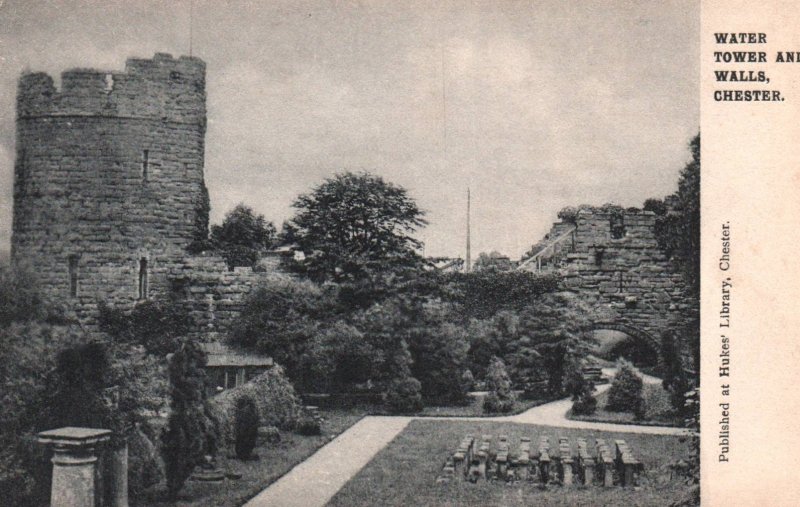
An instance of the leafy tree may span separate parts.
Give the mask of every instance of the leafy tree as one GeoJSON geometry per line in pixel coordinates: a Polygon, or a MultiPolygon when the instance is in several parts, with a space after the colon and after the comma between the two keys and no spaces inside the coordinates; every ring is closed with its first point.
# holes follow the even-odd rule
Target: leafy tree
{"type": "Polygon", "coordinates": [[[301,267],[315,279],[353,280],[366,278],[370,273],[418,267],[422,260],[416,251],[422,244],[411,236],[417,229],[425,225],[424,214],[404,188],[385,181],[381,177],[366,173],[345,172],[333,176],[307,194],[300,195],[292,205],[298,210],[290,222],[291,236],[295,239],[297,247],[306,255],[301,267]]]}
{"type": "Polygon", "coordinates": [[[548,384],[548,389],[551,395],[560,395],[564,393],[564,381],[570,365],[578,363],[587,356],[594,341],[592,334],[594,313],[593,309],[579,300],[575,294],[562,292],[544,295],[534,305],[520,313],[520,338],[510,344],[512,364],[517,363],[519,370],[528,370],[527,374],[520,373],[534,379],[537,375],[537,370],[543,371],[548,384]]]}
{"type": "Polygon", "coordinates": [[[540,295],[557,290],[560,283],[560,277],[555,274],[542,274],[525,271],[488,271],[484,270],[467,273],[453,273],[449,278],[448,298],[460,305],[463,315],[469,318],[487,318],[491,317],[501,310],[521,310],[531,305],[540,295]]]}
{"type": "Polygon", "coordinates": [[[335,317],[337,310],[335,293],[307,281],[289,280],[272,280],[251,292],[239,317],[232,326],[230,338],[235,345],[256,350],[271,357],[286,368],[289,377],[296,381],[301,378],[300,366],[304,355],[308,353],[310,343],[320,331],[323,323],[328,322],[335,317]]]}
{"type": "Polygon", "coordinates": [[[582,204],[576,207],[572,206],[568,206],[563,208],[557,213],[557,217],[564,222],[576,224],[578,216],[581,212],[620,214],[624,212],[624,208],[622,206],[612,203],[607,203],[601,206],[596,206],[588,204],[582,204]]]}
{"type": "Polygon", "coordinates": [[[351,390],[358,384],[365,384],[378,375],[375,369],[375,359],[379,354],[359,329],[343,321],[339,320],[321,330],[309,343],[309,347],[302,359],[303,385],[309,390],[315,392],[343,392],[351,390]]]}
{"type": "Polygon", "coordinates": [[[215,455],[219,434],[218,422],[214,420],[206,398],[206,381],[204,368],[207,359],[205,354],[195,342],[187,340],[171,358],[169,365],[169,375],[172,388],[171,401],[171,412],[162,436],[162,452],[167,480],[168,497],[172,501],[176,500],[178,493],[196,466],[202,462],[206,455],[215,455]]]}
{"type": "Polygon", "coordinates": [[[39,288],[39,284],[33,271],[25,266],[7,267],[0,267],[0,326],[5,327],[14,322],[26,322],[35,321],[55,323],[66,323],[63,311],[46,298],[39,288]]]}
{"type": "Polygon", "coordinates": [[[694,297],[699,298],[700,282],[700,133],[692,139],[689,145],[692,157],[680,174],[677,193],[667,199],[674,204],[674,209],[659,218],[656,233],[660,244],[670,258],[679,266],[694,297]]]}
{"type": "Polygon", "coordinates": [[[680,414],[684,414],[685,404],[685,394],[690,390],[690,386],[688,376],[684,368],[675,335],[671,330],[666,330],[661,337],[661,357],[662,385],[670,394],[670,399],[674,409],[680,414]]]}
{"type": "MultiPolygon", "coordinates": [[[[37,431],[54,427],[44,427],[49,419],[52,382],[47,382],[48,378],[53,376],[57,366],[59,353],[66,347],[75,347],[86,343],[86,338],[77,325],[67,326],[58,326],[31,320],[24,322],[13,322],[0,327],[0,400],[0,489],[4,501],[11,505],[41,505],[47,503],[50,479],[49,463],[35,437],[37,431]]],[[[0,286],[1,292],[9,286],[0,286]]]]}
{"type": "Polygon", "coordinates": [[[180,344],[180,339],[186,335],[192,328],[192,319],[178,301],[174,299],[166,300],[150,300],[141,302],[128,312],[119,308],[111,308],[102,301],[99,306],[99,325],[101,330],[109,334],[116,343],[123,343],[142,346],[150,354],[161,356],[175,351],[180,344]]]}
{"type": "Polygon", "coordinates": [[[644,203],[643,208],[644,211],[650,211],[654,213],[658,216],[662,216],[666,215],[669,210],[668,205],[661,199],[651,198],[647,198],[644,203]]]}
{"type": "Polygon", "coordinates": [[[253,266],[258,260],[260,254],[272,246],[276,238],[276,227],[270,222],[266,221],[263,215],[257,214],[249,207],[240,203],[227,214],[221,225],[212,225],[211,230],[211,241],[221,251],[230,269],[239,266],[253,266]]]}
{"type": "Polygon", "coordinates": [[[109,386],[110,359],[105,345],[100,342],[90,342],[88,343],[63,349],[58,355],[56,369],[50,380],[52,387],[49,393],[48,410],[43,423],[44,427],[74,426],[91,427],[112,427],[119,430],[121,426],[103,397],[103,390],[109,386]]]}
{"type": "Polygon", "coordinates": [[[459,404],[467,401],[462,377],[466,362],[469,345],[463,328],[448,322],[431,322],[416,326],[408,340],[413,360],[412,373],[421,383],[423,398],[430,403],[452,403],[459,404]]]}
{"type": "MultiPolygon", "coordinates": [[[[474,319],[469,323],[468,330],[470,348],[468,352],[469,366],[478,378],[485,378],[493,357],[509,357],[511,343],[520,339],[520,323],[518,313],[506,310],[499,312],[490,319],[474,319]]],[[[515,375],[518,380],[522,380],[519,376],[515,375]]],[[[531,364],[532,369],[537,365],[531,364]]]]}
{"type": "Polygon", "coordinates": [[[492,272],[503,271],[508,271],[512,270],[514,266],[508,257],[496,251],[493,251],[489,253],[481,252],[473,265],[473,271],[488,271],[492,272]]]}
{"type": "Polygon", "coordinates": [[[422,388],[421,383],[411,375],[412,358],[405,341],[401,340],[388,354],[387,367],[391,378],[386,391],[386,402],[390,410],[395,413],[412,413],[421,410],[424,406],[421,392],[422,388]]]}
{"type": "Polygon", "coordinates": [[[684,331],[692,354],[694,374],[699,374],[700,339],[699,332],[700,264],[700,186],[701,171],[700,149],[700,133],[691,140],[689,146],[692,158],[682,170],[679,179],[677,192],[665,200],[670,210],[656,220],[656,236],[660,246],[681,272],[688,288],[688,294],[693,302],[687,313],[684,331]]]}

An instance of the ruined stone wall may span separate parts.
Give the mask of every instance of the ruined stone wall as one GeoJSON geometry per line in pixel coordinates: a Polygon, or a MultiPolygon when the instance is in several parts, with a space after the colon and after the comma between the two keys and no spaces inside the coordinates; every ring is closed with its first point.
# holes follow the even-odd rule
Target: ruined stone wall
{"type": "Polygon", "coordinates": [[[269,255],[262,258],[255,269],[248,267],[238,267],[231,271],[222,257],[214,255],[199,255],[185,258],[170,271],[169,276],[173,290],[178,291],[181,301],[185,304],[189,314],[196,325],[196,332],[207,335],[227,332],[244,307],[248,296],[252,290],[265,283],[290,279],[291,275],[282,270],[280,257],[276,255],[269,255]]]}
{"type": "MultiPolygon", "coordinates": [[[[606,327],[616,328],[649,340],[655,347],[662,331],[678,320],[685,318],[690,307],[682,278],[672,267],[658,244],[655,234],[656,215],[648,211],[623,213],[621,222],[624,232],[616,239],[612,233],[613,214],[582,211],[577,216],[575,232],[560,246],[561,258],[557,266],[551,265],[563,274],[565,285],[602,312],[606,327]]],[[[553,232],[566,230],[563,225],[555,224],[553,232]]],[[[536,270],[536,263],[531,263],[526,269],[536,270]]]]}
{"type": "Polygon", "coordinates": [[[139,296],[139,273],[143,258],[146,262],[148,291],[153,295],[168,290],[168,276],[186,255],[186,247],[197,238],[206,236],[208,225],[208,199],[203,173],[206,120],[205,95],[205,64],[199,59],[158,54],[152,59],[128,59],[124,73],[77,69],[62,73],[60,92],[50,76],[39,72],[20,77],[17,101],[17,130],[12,247],[13,262],[31,265],[46,290],[80,315],[93,311],[100,299],[115,305],[132,305],[139,296]]]}

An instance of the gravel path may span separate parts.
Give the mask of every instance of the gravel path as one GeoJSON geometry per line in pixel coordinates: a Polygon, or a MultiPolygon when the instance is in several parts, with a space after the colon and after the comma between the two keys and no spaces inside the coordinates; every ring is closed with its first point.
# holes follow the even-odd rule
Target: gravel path
{"type": "MultiPolygon", "coordinates": [[[[244,507],[323,507],[333,496],[344,485],[416,417],[367,416],[312,455],[247,503],[244,507]]],[[[568,398],[532,408],[518,415],[488,418],[464,417],[426,417],[417,419],[438,419],[452,421],[500,421],[614,432],[667,435],[685,435],[687,430],[681,428],[573,421],[565,417],[572,403],[568,398]]],[[[659,383],[660,379],[643,374],[643,380],[648,383],[659,383]]],[[[599,385],[596,392],[607,390],[611,384],[599,385]]],[[[613,376],[615,369],[604,369],[604,375],[613,376]]]]}

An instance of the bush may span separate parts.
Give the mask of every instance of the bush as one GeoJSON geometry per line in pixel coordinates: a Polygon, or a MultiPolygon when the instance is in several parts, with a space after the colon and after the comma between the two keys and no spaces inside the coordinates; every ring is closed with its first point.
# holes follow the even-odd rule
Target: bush
{"type": "Polygon", "coordinates": [[[261,436],[261,440],[270,444],[276,444],[281,441],[281,437],[280,430],[274,426],[268,426],[259,428],[259,435],[261,436]]]}
{"type": "Polygon", "coordinates": [[[236,400],[234,421],[235,449],[237,458],[244,460],[250,458],[252,452],[255,447],[258,434],[259,422],[259,417],[258,408],[254,399],[251,395],[243,395],[236,400]]]}
{"type": "Polygon", "coordinates": [[[575,415],[590,415],[595,413],[597,406],[597,400],[590,391],[582,394],[577,400],[575,400],[572,406],[572,413],[575,415]]]}
{"type": "Polygon", "coordinates": [[[419,322],[413,329],[409,337],[409,347],[412,357],[411,374],[421,382],[423,398],[426,403],[455,405],[464,404],[468,401],[461,377],[467,358],[469,343],[464,329],[449,322],[419,322]]]}
{"type": "Polygon", "coordinates": [[[55,306],[45,297],[39,289],[35,274],[27,268],[20,268],[0,267],[0,326],[5,327],[14,322],[28,322],[35,321],[57,323],[64,323],[64,313],[62,309],[55,306]]]}
{"type": "Polygon", "coordinates": [[[505,413],[509,412],[513,409],[516,399],[516,394],[511,387],[511,382],[505,366],[502,360],[497,357],[493,357],[488,369],[486,378],[487,386],[490,392],[484,400],[483,408],[486,413],[505,413]]]}
{"type": "Polygon", "coordinates": [[[483,407],[484,412],[489,413],[507,413],[512,411],[514,407],[514,400],[508,399],[501,399],[495,392],[491,392],[484,398],[483,407]]]}
{"type": "Polygon", "coordinates": [[[306,436],[314,436],[322,434],[321,425],[319,420],[310,414],[304,414],[300,417],[295,430],[298,434],[306,436]]]}
{"type": "Polygon", "coordinates": [[[183,307],[175,300],[160,301],[154,300],[148,300],[137,304],[129,313],[118,308],[112,308],[101,302],[99,306],[99,325],[101,330],[109,334],[116,343],[127,343],[143,346],[148,353],[160,356],[176,351],[180,344],[180,338],[186,335],[191,329],[193,325],[191,318],[183,307]]]}
{"type": "Polygon", "coordinates": [[[293,387],[286,376],[282,367],[276,364],[270,369],[241,386],[224,391],[212,398],[210,402],[220,422],[223,441],[231,443],[234,439],[234,414],[236,402],[239,397],[247,395],[252,396],[256,403],[261,419],[262,424],[276,427],[286,430],[294,430],[299,420],[301,412],[301,405],[293,387]]]}
{"type": "Polygon", "coordinates": [[[303,356],[308,350],[311,341],[320,334],[320,329],[326,329],[319,324],[333,313],[336,303],[334,295],[311,282],[292,279],[275,279],[267,282],[250,293],[239,317],[233,322],[230,337],[233,345],[252,349],[271,357],[285,368],[289,376],[295,381],[301,377],[300,366],[303,356]]]}
{"type": "Polygon", "coordinates": [[[463,373],[461,379],[462,384],[462,388],[465,393],[470,393],[473,389],[475,384],[475,380],[472,372],[467,368],[463,373]]]}
{"type": "Polygon", "coordinates": [[[643,415],[644,408],[643,387],[643,382],[641,377],[636,371],[632,365],[626,361],[620,361],[617,373],[609,390],[608,399],[606,409],[615,412],[629,412],[637,415],[643,415]]]}
{"type": "Polygon", "coordinates": [[[159,459],[157,447],[141,429],[137,428],[128,435],[128,480],[129,494],[132,499],[139,497],[146,489],[156,485],[163,479],[164,475],[163,469],[159,459]]]}
{"type": "Polygon", "coordinates": [[[420,411],[424,406],[421,393],[421,384],[418,380],[411,376],[405,376],[405,377],[394,379],[390,384],[386,394],[386,403],[389,409],[393,413],[411,413],[420,411]]]}

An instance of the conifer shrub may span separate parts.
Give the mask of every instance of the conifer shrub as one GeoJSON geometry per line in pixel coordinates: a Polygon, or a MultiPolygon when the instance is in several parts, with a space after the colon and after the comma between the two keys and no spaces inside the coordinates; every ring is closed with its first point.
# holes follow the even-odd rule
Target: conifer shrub
{"type": "Polygon", "coordinates": [[[619,363],[618,371],[609,390],[608,398],[606,409],[613,412],[628,412],[633,413],[638,416],[643,414],[644,407],[643,388],[643,382],[642,377],[638,374],[633,365],[624,360],[619,363]]]}
{"type": "Polygon", "coordinates": [[[235,407],[234,425],[235,443],[235,452],[238,459],[245,460],[250,458],[255,447],[258,435],[258,431],[260,420],[257,406],[253,397],[249,395],[244,395],[237,399],[235,407]]]}
{"type": "Polygon", "coordinates": [[[511,387],[511,381],[503,361],[497,357],[493,357],[487,371],[486,380],[489,393],[484,400],[483,407],[484,412],[491,413],[507,413],[513,410],[516,399],[516,394],[511,387]]]}
{"type": "Polygon", "coordinates": [[[597,404],[597,400],[590,391],[581,394],[578,399],[573,402],[572,409],[572,413],[575,415],[591,415],[596,412],[597,404]]]}
{"type": "Polygon", "coordinates": [[[581,364],[576,361],[572,361],[566,369],[566,372],[564,380],[564,388],[567,394],[570,395],[573,401],[577,401],[588,392],[590,393],[593,389],[593,385],[584,378],[581,364]]]}
{"type": "Polygon", "coordinates": [[[173,502],[177,497],[178,493],[197,465],[201,464],[207,455],[215,456],[219,435],[218,422],[214,420],[205,397],[206,386],[204,367],[206,363],[206,355],[196,343],[187,340],[170,359],[169,368],[169,375],[172,388],[171,397],[171,412],[162,436],[162,455],[165,465],[168,497],[173,502]]]}

